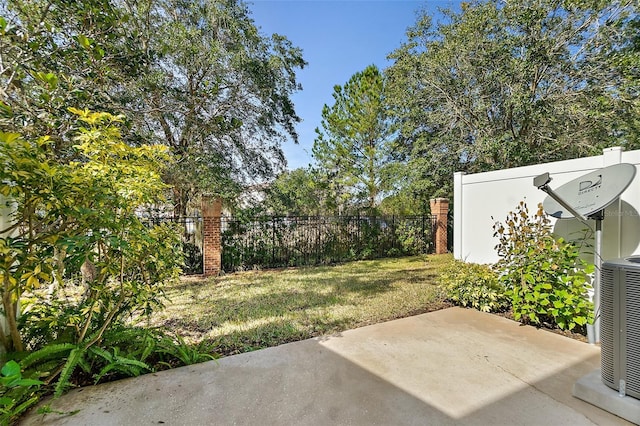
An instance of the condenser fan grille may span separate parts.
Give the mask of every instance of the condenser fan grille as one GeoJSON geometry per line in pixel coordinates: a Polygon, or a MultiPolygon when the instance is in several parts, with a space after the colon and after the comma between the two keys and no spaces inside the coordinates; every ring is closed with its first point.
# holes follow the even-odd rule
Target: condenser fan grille
{"type": "Polygon", "coordinates": [[[601,350],[601,368],[603,380],[611,386],[614,385],[614,343],[613,304],[614,276],[614,271],[606,265],[602,267],[600,287],[601,285],[600,318],[601,350]]]}
{"type": "Polygon", "coordinates": [[[601,366],[602,381],[610,387],[622,392],[624,381],[624,393],[630,397],[640,398],[640,257],[633,257],[605,262],[602,266],[600,278],[600,306],[601,366]]]}
{"type": "Polygon", "coordinates": [[[627,378],[627,392],[632,395],[640,397],[640,271],[635,270],[633,271],[627,271],[626,284],[626,317],[627,321],[626,334],[626,356],[627,378]]]}

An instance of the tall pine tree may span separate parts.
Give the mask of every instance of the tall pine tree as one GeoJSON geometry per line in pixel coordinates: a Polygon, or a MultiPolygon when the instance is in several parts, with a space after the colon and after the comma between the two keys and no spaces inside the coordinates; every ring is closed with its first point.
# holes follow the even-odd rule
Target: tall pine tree
{"type": "Polygon", "coordinates": [[[393,134],[384,103],[384,77],[376,66],[370,65],[364,71],[354,74],[344,86],[335,85],[333,95],[335,102],[332,106],[324,105],[322,113],[321,129],[316,129],[317,136],[312,153],[320,169],[324,171],[330,182],[333,194],[341,203],[343,212],[348,207],[363,207],[371,211],[377,207],[384,192],[388,187],[388,180],[385,176],[385,170],[391,160],[393,134]]]}

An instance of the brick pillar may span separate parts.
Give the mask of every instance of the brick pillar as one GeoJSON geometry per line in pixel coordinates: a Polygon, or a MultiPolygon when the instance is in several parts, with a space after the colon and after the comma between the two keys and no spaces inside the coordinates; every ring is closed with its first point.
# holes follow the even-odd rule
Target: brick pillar
{"type": "Polygon", "coordinates": [[[221,199],[203,196],[202,201],[203,237],[203,272],[204,276],[214,276],[219,274],[221,270],[221,212],[222,204],[221,199]]]}
{"type": "Polygon", "coordinates": [[[430,199],[430,205],[431,213],[435,218],[435,226],[436,226],[434,235],[435,243],[435,254],[445,254],[448,252],[447,247],[447,228],[449,204],[449,200],[445,198],[430,199]]]}

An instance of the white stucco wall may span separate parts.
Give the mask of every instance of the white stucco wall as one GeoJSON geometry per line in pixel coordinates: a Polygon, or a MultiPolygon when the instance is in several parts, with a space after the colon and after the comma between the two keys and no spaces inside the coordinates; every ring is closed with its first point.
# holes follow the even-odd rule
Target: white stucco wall
{"type": "MultiPolygon", "coordinates": [[[[619,163],[628,163],[636,165],[637,169],[634,180],[621,196],[619,201],[615,202],[605,210],[605,219],[603,223],[603,244],[602,255],[604,260],[640,253],[640,164],[640,151],[624,152],[620,147],[604,149],[603,155],[476,174],[455,173],[454,181],[454,257],[476,263],[495,263],[498,259],[494,248],[498,241],[493,236],[493,224],[497,221],[504,221],[508,213],[514,209],[523,200],[528,204],[530,213],[535,213],[538,203],[542,202],[547,195],[533,185],[534,177],[546,172],[550,173],[552,180],[549,186],[554,189],[571,180],[596,169],[619,163]]],[[[554,220],[554,231],[557,235],[574,240],[583,235],[585,226],[576,219],[554,220]]],[[[596,222],[590,221],[593,227],[596,222]]]]}

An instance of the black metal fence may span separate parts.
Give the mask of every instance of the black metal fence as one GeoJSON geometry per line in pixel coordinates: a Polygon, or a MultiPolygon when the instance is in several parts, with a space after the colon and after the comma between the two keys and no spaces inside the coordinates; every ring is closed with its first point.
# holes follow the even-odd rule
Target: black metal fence
{"type": "Polygon", "coordinates": [[[435,216],[404,216],[376,217],[342,216],[333,217],[321,216],[297,216],[291,217],[269,216],[244,219],[222,217],[222,269],[227,272],[257,268],[271,268],[293,266],[330,264],[352,260],[377,258],[428,253],[434,249],[435,216]]]}

